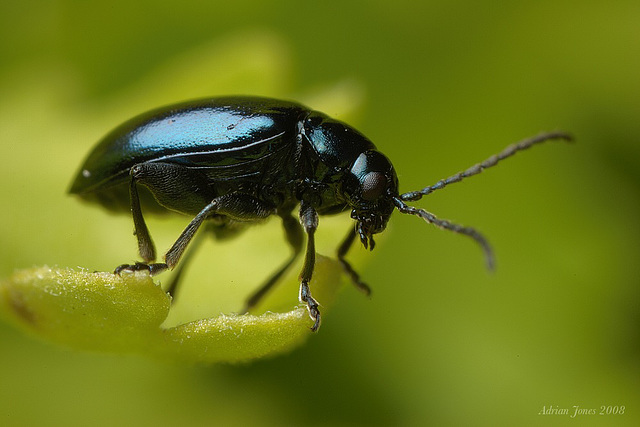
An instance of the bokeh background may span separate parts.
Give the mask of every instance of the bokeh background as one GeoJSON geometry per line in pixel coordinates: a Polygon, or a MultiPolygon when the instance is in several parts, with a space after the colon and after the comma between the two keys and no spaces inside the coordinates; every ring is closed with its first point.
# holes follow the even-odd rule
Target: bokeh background
{"type": "MultiPolygon", "coordinates": [[[[16,269],[46,264],[104,270],[136,258],[130,218],[112,216],[64,195],[75,170],[94,142],[118,123],[148,108],[188,98],[233,93],[257,94],[299,100],[350,122],[370,137],[396,165],[403,191],[419,189],[483,159],[510,143],[545,130],[565,129],[576,136],[577,144],[552,143],[520,154],[488,172],[415,203],[441,216],[476,227],[489,237],[497,254],[498,272],[486,273],[480,251],[470,240],[427,226],[419,218],[396,215],[373,254],[357,248],[350,255],[375,291],[371,300],[346,287],[316,336],[291,354],[240,366],[185,366],[131,356],[80,353],[45,343],[0,323],[0,425],[556,425],[577,421],[566,415],[539,415],[544,408],[626,407],[623,415],[578,415],[580,424],[637,425],[640,421],[640,225],[640,5],[637,1],[591,2],[565,0],[472,2],[468,1],[378,1],[268,2],[56,1],[8,0],[0,4],[0,141],[3,153],[0,171],[0,277],[7,277],[16,269]]],[[[189,287],[223,290],[211,303],[191,297],[213,314],[229,308],[288,254],[276,222],[225,245],[206,245],[187,280],[189,287]],[[210,277],[217,270],[227,269],[234,282],[210,277]]],[[[151,220],[159,249],[166,248],[189,219],[151,220]]],[[[324,239],[319,251],[331,254],[344,225],[322,220],[319,233],[324,239]]]]}

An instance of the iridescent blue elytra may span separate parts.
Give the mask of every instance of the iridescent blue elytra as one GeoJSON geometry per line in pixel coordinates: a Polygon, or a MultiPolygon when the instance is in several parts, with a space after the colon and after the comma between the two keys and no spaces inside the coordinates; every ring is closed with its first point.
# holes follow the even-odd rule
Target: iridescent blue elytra
{"type": "MultiPolygon", "coordinates": [[[[300,301],[305,303],[314,322],[312,330],[316,331],[320,324],[318,304],[311,295],[309,288],[315,261],[314,235],[321,215],[350,211],[355,223],[338,249],[337,257],[355,285],[366,293],[371,292],[346,260],[345,255],[357,236],[365,247],[374,249],[373,235],[383,231],[394,209],[418,216],[440,227],[472,237],[483,247],[489,266],[493,263],[489,244],[477,231],[438,218],[426,211],[407,205],[405,201],[414,200],[494,165],[500,160],[532,145],[550,139],[569,139],[568,135],[559,132],[543,134],[510,146],[498,155],[422,190],[399,195],[396,173],[390,161],[363,135],[348,125],[297,103],[266,98],[238,96],[197,100],[153,110],[127,121],[105,136],[88,156],[71,185],[70,192],[113,211],[132,212],[140,255],[144,262],[120,265],[116,271],[145,269],[155,274],[175,267],[199,228],[204,222],[215,237],[227,237],[244,229],[246,225],[263,220],[274,214],[282,219],[286,237],[293,250],[290,258],[247,302],[248,311],[267,293],[301,253],[306,233],[305,261],[300,276],[300,301]],[[155,263],[155,249],[142,212],[162,213],[171,211],[191,215],[193,219],[166,254],[164,263],[155,263]],[[297,207],[299,222],[292,214],[297,207]]],[[[179,276],[188,258],[187,253],[168,291],[175,294],[179,276]]]]}

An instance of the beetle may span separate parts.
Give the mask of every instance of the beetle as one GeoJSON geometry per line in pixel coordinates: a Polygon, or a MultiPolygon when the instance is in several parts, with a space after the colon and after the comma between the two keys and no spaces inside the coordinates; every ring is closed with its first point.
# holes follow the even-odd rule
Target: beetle
{"type": "MultiPolygon", "coordinates": [[[[367,295],[371,291],[345,258],[356,237],[369,251],[375,248],[374,235],[383,231],[393,211],[415,215],[441,228],[465,235],[475,240],[483,249],[488,267],[493,268],[493,254],[487,239],[475,229],[440,219],[427,211],[407,204],[451,184],[477,174],[520,151],[542,142],[555,139],[570,140],[571,136],[563,132],[544,133],[509,146],[497,155],[418,191],[399,193],[396,172],[390,160],[367,138],[353,127],[295,102],[249,96],[234,96],[195,100],[156,109],[133,118],[108,133],[90,153],[74,178],[69,192],[112,211],[131,212],[142,262],[119,265],[114,272],[147,270],[153,275],[176,267],[197,231],[205,222],[216,238],[234,236],[249,225],[275,215],[281,218],[287,241],[293,250],[291,256],[247,301],[247,309],[253,307],[273,287],[301,253],[306,235],[306,250],[300,278],[299,299],[306,306],[313,323],[312,330],[317,331],[321,320],[319,308],[309,289],[315,262],[314,236],[321,216],[349,211],[355,223],[337,249],[337,258],[354,284],[367,295]],[[155,247],[144,219],[143,211],[147,213],[176,212],[194,217],[165,255],[164,262],[156,263],[155,247]],[[297,207],[299,222],[292,214],[297,207]]],[[[177,281],[187,260],[186,255],[168,292],[175,294],[177,281]]]]}

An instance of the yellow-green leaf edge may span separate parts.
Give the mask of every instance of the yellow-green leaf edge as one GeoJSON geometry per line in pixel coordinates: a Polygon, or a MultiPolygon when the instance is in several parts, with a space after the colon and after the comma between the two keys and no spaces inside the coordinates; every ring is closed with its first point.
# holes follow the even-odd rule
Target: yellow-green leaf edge
{"type": "MultiPolygon", "coordinates": [[[[221,314],[215,317],[198,320],[171,327],[162,326],[171,308],[171,297],[145,272],[117,275],[101,272],[94,273],[70,268],[52,268],[44,266],[15,272],[9,279],[0,281],[0,315],[20,328],[46,340],[77,349],[101,352],[140,354],[170,360],[187,361],[196,363],[241,362],[286,352],[300,345],[312,334],[310,327],[313,323],[304,307],[300,305],[292,306],[289,311],[277,312],[264,311],[269,307],[258,308],[263,314],[221,314]]],[[[311,285],[316,299],[320,300],[323,316],[345,280],[339,262],[317,255],[316,267],[311,285]]],[[[285,280],[296,280],[294,276],[285,280]]]]}

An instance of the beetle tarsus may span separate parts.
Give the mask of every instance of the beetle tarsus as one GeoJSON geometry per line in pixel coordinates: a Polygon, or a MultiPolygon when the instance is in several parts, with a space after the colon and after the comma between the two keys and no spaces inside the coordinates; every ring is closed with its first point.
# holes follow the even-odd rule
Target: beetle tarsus
{"type": "Polygon", "coordinates": [[[139,271],[148,271],[152,276],[160,273],[168,269],[168,265],[165,263],[153,263],[149,264],[140,262],[136,262],[135,264],[123,264],[119,266],[114,270],[114,274],[119,275],[124,271],[134,272],[139,271]]]}
{"type": "Polygon", "coordinates": [[[318,310],[319,305],[315,299],[311,295],[308,282],[303,280],[300,286],[299,300],[307,305],[307,308],[309,315],[314,322],[313,326],[310,329],[314,332],[316,332],[320,326],[321,322],[321,315],[319,309],[318,310]]]}

